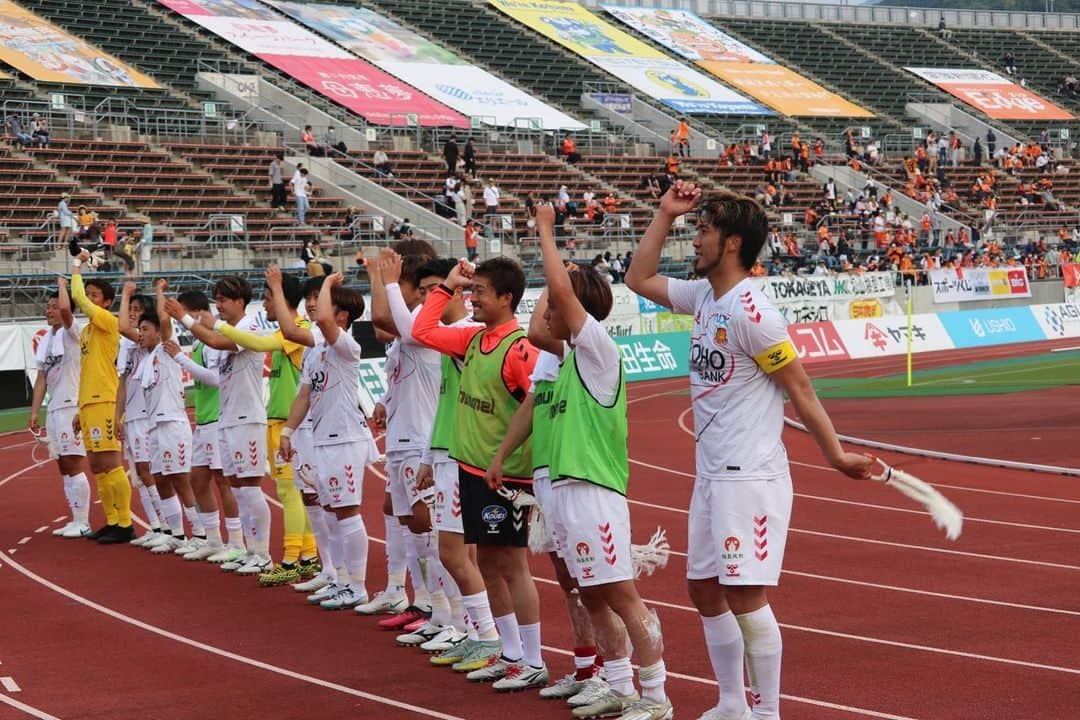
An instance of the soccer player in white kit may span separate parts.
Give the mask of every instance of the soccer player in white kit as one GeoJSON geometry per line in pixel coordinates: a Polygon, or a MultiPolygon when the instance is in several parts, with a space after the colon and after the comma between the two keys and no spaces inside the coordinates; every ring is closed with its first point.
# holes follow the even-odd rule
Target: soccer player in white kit
{"type": "Polygon", "coordinates": [[[271,518],[269,506],[261,488],[267,467],[267,417],[263,394],[263,378],[264,354],[240,347],[211,328],[219,323],[228,323],[248,332],[259,332],[256,317],[247,314],[247,306],[252,297],[252,288],[245,278],[227,275],[214,285],[214,298],[220,320],[204,313],[198,322],[174,299],[166,300],[166,311],[191,331],[196,338],[208,346],[226,353],[219,365],[220,418],[219,423],[219,451],[225,476],[234,489],[249,555],[236,561],[223,563],[221,570],[246,575],[257,575],[267,571],[272,565],[269,549],[271,518]]]}
{"type": "Polygon", "coordinates": [[[706,644],[719,687],[719,704],[702,715],[702,720],[778,720],[782,645],[779,627],[767,599],[766,587],[778,585],[793,497],[790,470],[782,441],[784,392],[834,468],[855,479],[869,479],[871,458],[844,451],[788,336],[785,319],[747,277],[765,242],[769,221],[760,206],[750,198],[722,192],[703,200],[699,187],[679,180],[663,197],[658,211],[640,243],[625,280],[633,291],[679,313],[694,316],[690,355],[690,378],[696,437],[696,477],[689,514],[687,571],[689,594],[702,617],[706,644]],[[664,242],[675,219],[699,208],[693,271],[699,280],[685,281],[656,274],[664,242]],[[751,692],[749,708],[743,686],[744,656],[751,692]]]}
{"type": "Polygon", "coordinates": [[[45,313],[50,329],[40,340],[35,359],[38,372],[33,389],[33,399],[28,427],[36,436],[40,429],[40,410],[47,390],[49,394],[46,419],[46,436],[64,482],[64,494],[72,513],[72,520],[52,534],[66,538],[77,538],[89,535],[90,486],[84,470],[86,452],[80,433],[73,431],[72,423],[78,412],[78,390],[80,373],[81,353],[79,338],[80,328],[73,315],[65,279],[59,278],[60,290],[49,297],[45,313]]]}
{"type": "Polygon", "coordinates": [[[330,532],[340,540],[345,577],[338,578],[336,593],[319,604],[327,610],[345,609],[367,601],[366,580],[368,537],[361,510],[364,468],[378,456],[377,448],[359,405],[359,363],[363,351],[351,334],[351,327],[363,311],[363,296],[355,290],[342,287],[343,274],[335,273],[326,278],[320,291],[315,319],[323,340],[304,356],[300,388],[281,434],[281,454],[290,461],[293,455],[291,437],[305,416],[311,417],[315,463],[315,481],[320,504],[335,516],[330,532]]]}

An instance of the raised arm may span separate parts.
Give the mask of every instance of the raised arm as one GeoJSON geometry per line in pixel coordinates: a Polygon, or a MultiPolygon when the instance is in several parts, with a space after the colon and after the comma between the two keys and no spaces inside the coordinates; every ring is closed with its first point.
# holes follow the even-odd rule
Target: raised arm
{"type": "Polygon", "coordinates": [[[472,269],[471,263],[463,261],[452,269],[444,284],[429,293],[426,300],[414,321],[412,335],[417,342],[447,355],[463,358],[472,337],[481,330],[482,326],[463,327],[441,326],[440,320],[447,305],[452,301],[454,293],[458,287],[466,287],[471,285],[472,269]]]}
{"type": "Polygon", "coordinates": [[[71,300],[68,289],[67,279],[61,275],[58,279],[58,307],[64,327],[70,329],[74,321],[74,316],[72,310],[71,300]]]}
{"type": "Polygon", "coordinates": [[[279,327],[285,340],[307,347],[314,347],[314,334],[307,328],[300,327],[296,322],[295,317],[286,305],[282,288],[282,276],[280,268],[271,265],[266,271],[265,275],[267,284],[271,291],[271,300],[279,327]]]}
{"type": "Polygon", "coordinates": [[[332,290],[343,283],[343,276],[341,272],[336,272],[326,277],[317,300],[316,322],[328,345],[334,345],[342,330],[337,324],[334,311],[332,297],[332,290]]]}
{"type": "Polygon", "coordinates": [[[221,383],[218,373],[213,369],[205,367],[197,363],[182,350],[175,340],[164,341],[164,349],[182,369],[186,370],[195,380],[209,386],[216,387],[221,383]]]}
{"type": "MultiPolygon", "coordinates": [[[[132,326],[130,319],[130,301],[136,290],[135,282],[129,281],[124,284],[121,294],[121,298],[118,316],[118,327],[120,334],[134,342],[138,342],[138,328],[132,326]]],[[[164,327],[162,331],[164,338],[164,327]]]]}
{"type": "Polygon", "coordinates": [[[80,269],[82,255],[73,262],[73,271],[71,283],[71,296],[77,306],[89,319],[91,323],[108,332],[118,332],[118,320],[109,311],[94,304],[87,296],[80,269]]]}
{"type": "Polygon", "coordinates": [[[158,316],[161,336],[163,341],[168,341],[172,339],[173,333],[173,325],[172,318],[166,310],[166,300],[165,293],[168,288],[167,280],[163,278],[158,278],[155,282],[155,288],[156,308],[158,316]]]}
{"type": "Polygon", "coordinates": [[[213,330],[209,325],[213,326],[213,318],[209,313],[205,313],[205,318],[197,319],[186,313],[184,307],[174,298],[168,298],[162,305],[167,315],[179,321],[192,333],[194,337],[201,341],[209,347],[220,350],[235,352],[239,349],[232,341],[213,330]]]}
{"type": "Polygon", "coordinates": [[[547,322],[544,316],[548,305],[548,291],[545,287],[537,301],[529,322],[528,335],[529,341],[538,348],[562,357],[564,350],[563,342],[553,337],[548,329],[547,322]]]}
{"type": "Polygon", "coordinates": [[[216,331],[239,346],[257,352],[269,352],[283,349],[283,337],[275,333],[262,335],[245,331],[227,323],[217,326],[216,331]]]}
{"type": "Polygon", "coordinates": [[[639,244],[625,277],[625,284],[636,293],[666,307],[671,307],[671,302],[668,296],[667,278],[658,274],[659,263],[665,241],[676,218],[695,209],[701,201],[701,190],[695,184],[678,180],[661,199],[660,207],[647,229],[639,244]]]}
{"type": "Polygon", "coordinates": [[[556,307],[573,335],[577,335],[585,321],[587,313],[575,294],[571,284],[569,274],[563,262],[554,238],[554,226],[555,216],[554,209],[549,203],[538,207],[536,211],[536,225],[540,240],[545,278],[547,286],[548,302],[556,307]]]}
{"type": "MultiPolygon", "coordinates": [[[[369,276],[371,288],[371,311],[372,321],[375,327],[396,337],[400,335],[389,306],[383,275],[384,263],[392,265],[393,257],[397,255],[394,251],[388,248],[383,248],[377,258],[368,259],[364,262],[369,276]]],[[[400,276],[400,257],[398,263],[397,275],[400,276]]]]}

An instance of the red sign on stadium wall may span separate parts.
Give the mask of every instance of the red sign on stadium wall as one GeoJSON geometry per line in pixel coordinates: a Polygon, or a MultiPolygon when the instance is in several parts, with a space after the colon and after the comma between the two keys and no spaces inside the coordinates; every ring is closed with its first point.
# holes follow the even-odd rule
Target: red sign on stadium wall
{"type": "Polygon", "coordinates": [[[800,358],[803,363],[811,363],[849,359],[848,352],[842,340],[831,322],[816,322],[790,325],[788,329],[800,358]]]}

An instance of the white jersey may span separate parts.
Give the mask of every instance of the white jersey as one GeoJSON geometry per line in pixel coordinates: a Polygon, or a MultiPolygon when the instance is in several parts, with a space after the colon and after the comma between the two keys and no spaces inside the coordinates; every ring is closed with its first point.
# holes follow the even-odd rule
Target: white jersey
{"type": "Polygon", "coordinates": [[[125,383],[125,404],[124,413],[125,423],[146,418],[147,414],[143,390],[136,370],[146,355],[146,351],[137,344],[126,337],[121,335],[117,360],[117,371],[125,383]]]}
{"type": "MultiPolygon", "coordinates": [[[[263,377],[266,354],[239,347],[237,351],[226,351],[221,359],[218,369],[220,378],[220,426],[225,428],[252,423],[266,423],[267,419],[264,395],[264,382],[263,377]]],[[[245,316],[235,326],[242,331],[259,334],[260,329],[254,316],[245,316]]]]}
{"type": "Polygon", "coordinates": [[[137,372],[139,376],[144,397],[147,416],[153,424],[178,421],[187,422],[181,366],[165,351],[163,343],[159,345],[145,356],[137,372]]]}
{"type": "Polygon", "coordinates": [[[38,371],[45,373],[47,389],[49,393],[48,412],[77,407],[81,366],[81,348],[79,339],[80,329],[77,322],[73,321],[70,328],[65,328],[62,324],[57,328],[49,330],[40,340],[35,360],[38,371]]]}
{"type": "Polygon", "coordinates": [[[668,293],[674,312],[695,316],[690,351],[690,384],[696,436],[696,467],[698,477],[711,480],[754,480],[775,478],[789,473],[786,452],[781,439],[783,425],[783,390],[768,376],[796,359],[797,353],[788,335],[785,319],[749,279],[744,279],[719,299],[714,299],[712,287],[707,280],[686,281],[668,278],[668,293]]]}
{"type": "MultiPolygon", "coordinates": [[[[304,350],[302,358],[301,370],[307,361],[308,355],[314,352],[316,347],[324,342],[324,337],[321,331],[313,321],[309,329],[312,335],[314,342],[313,346],[304,350]]],[[[310,407],[309,410],[299,424],[298,429],[312,431],[312,425],[310,407]]]]}
{"type": "Polygon", "coordinates": [[[372,436],[359,406],[358,382],[359,367],[362,351],[360,346],[348,331],[341,331],[335,344],[331,345],[323,341],[305,354],[302,371],[301,383],[310,386],[309,413],[312,423],[314,446],[320,446],[370,440],[372,436]]]}
{"type": "MultiPolygon", "coordinates": [[[[394,341],[387,353],[386,375],[388,388],[384,400],[387,412],[387,424],[386,451],[423,451],[431,435],[440,392],[441,378],[441,353],[421,345],[412,338],[411,325],[408,329],[400,328],[401,338],[394,341]]],[[[417,306],[410,314],[413,319],[419,314],[421,307],[417,306]]]]}

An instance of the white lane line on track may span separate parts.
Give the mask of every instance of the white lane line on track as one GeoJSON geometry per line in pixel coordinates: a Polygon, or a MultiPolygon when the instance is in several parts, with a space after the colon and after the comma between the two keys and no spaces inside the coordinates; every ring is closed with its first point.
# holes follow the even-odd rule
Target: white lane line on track
{"type": "Polygon", "coordinates": [[[56,523],[66,522],[68,520],[69,516],[65,515],[63,515],[56,518],[51,522],[56,523]]]}
{"type": "Polygon", "coordinates": [[[46,524],[45,526],[41,526],[34,531],[39,534],[49,529],[49,528],[46,524]]]}
{"type": "Polygon", "coordinates": [[[12,677],[8,676],[0,677],[0,685],[2,685],[5,691],[12,693],[21,691],[21,689],[12,677]]]}
{"type": "Polygon", "coordinates": [[[8,561],[12,568],[28,579],[79,604],[119,621],[166,639],[227,659],[279,675],[351,696],[425,716],[442,720],[464,720],[458,717],[360,690],[283,668],[203,643],[136,619],[97,603],[36,574],[15,561],[8,561]]]}
{"type": "Polygon", "coordinates": [[[61,720],[59,718],[39,709],[26,704],[0,693],[0,703],[3,703],[39,720],[61,720]]]}
{"type": "MultiPolygon", "coordinates": [[[[1055,671],[1080,675],[1080,669],[1069,668],[993,656],[969,653],[931,646],[882,639],[783,623],[779,623],[780,627],[816,634],[870,643],[941,654],[1055,671]]],[[[649,605],[683,611],[698,615],[698,611],[690,606],[664,602],[643,597],[642,600],[649,605]]],[[[557,581],[544,578],[533,578],[538,582],[553,585],[558,585],[557,581]]],[[[384,481],[386,476],[381,472],[369,467],[372,473],[384,481]]],[[[370,539],[385,545],[385,541],[369,535],[370,539]]],[[[672,553],[681,555],[685,557],[684,553],[672,553]]]]}
{"type": "Polygon", "coordinates": [[[31,536],[25,536],[18,541],[17,544],[22,545],[24,545],[29,542],[32,538],[31,536]]]}

